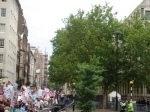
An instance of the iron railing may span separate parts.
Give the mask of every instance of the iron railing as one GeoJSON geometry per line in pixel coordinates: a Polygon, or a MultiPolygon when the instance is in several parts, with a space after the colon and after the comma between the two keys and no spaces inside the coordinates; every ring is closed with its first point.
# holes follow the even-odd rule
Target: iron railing
{"type": "Polygon", "coordinates": [[[58,111],[59,112],[69,109],[71,109],[71,105],[72,107],[72,111],[76,110],[75,109],[75,101],[73,100],[72,102],[63,108],[58,111]]]}

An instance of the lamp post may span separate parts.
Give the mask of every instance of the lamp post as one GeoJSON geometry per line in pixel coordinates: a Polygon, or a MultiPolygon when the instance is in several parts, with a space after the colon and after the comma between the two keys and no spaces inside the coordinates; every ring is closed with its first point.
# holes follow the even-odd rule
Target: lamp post
{"type": "Polygon", "coordinates": [[[115,36],[116,52],[116,63],[115,61],[116,65],[116,80],[115,84],[116,94],[116,111],[118,111],[118,98],[117,94],[118,84],[118,49],[119,39],[119,35],[120,37],[123,33],[119,30],[114,31],[113,33],[115,36]]]}
{"type": "Polygon", "coordinates": [[[73,94],[72,92],[73,98],[73,109],[72,107],[73,111],[74,112],[75,110],[75,83],[73,83],[73,94]]]}
{"type": "Polygon", "coordinates": [[[130,101],[132,101],[132,89],[133,81],[134,80],[130,81],[130,101]]]}

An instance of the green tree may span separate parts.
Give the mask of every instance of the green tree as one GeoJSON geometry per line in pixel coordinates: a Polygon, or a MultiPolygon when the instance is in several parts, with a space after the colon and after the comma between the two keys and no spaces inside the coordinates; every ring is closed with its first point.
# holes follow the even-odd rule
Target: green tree
{"type": "Polygon", "coordinates": [[[50,66],[49,71],[51,80],[57,82],[61,82],[62,85],[66,82],[72,83],[75,82],[79,82],[80,75],[76,72],[78,67],[76,66],[80,63],[90,63],[91,58],[92,56],[99,57],[99,61],[102,65],[105,70],[102,74],[99,74],[99,77],[103,77],[102,83],[101,84],[104,88],[104,96],[105,94],[104,103],[105,101],[104,105],[106,108],[107,93],[109,86],[113,85],[116,79],[115,80],[116,72],[116,68],[114,65],[116,59],[114,42],[113,36],[113,32],[121,26],[121,23],[115,18],[115,14],[111,13],[112,9],[112,7],[110,7],[106,4],[105,6],[99,6],[101,5],[93,6],[91,11],[85,14],[84,11],[79,10],[77,14],[75,15],[70,15],[68,19],[67,17],[64,21],[66,27],[61,29],[56,32],[56,37],[52,40],[54,51],[52,57],[51,55],[50,66]]]}
{"type": "Polygon", "coordinates": [[[140,14],[138,10],[133,17],[129,19],[125,19],[123,23],[124,24],[122,27],[124,34],[125,38],[125,44],[123,48],[121,49],[123,55],[121,59],[122,59],[122,63],[120,63],[120,65],[122,69],[123,72],[122,79],[127,81],[129,81],[125,83],[129,83],[130,80],[134,80],[134,86],[136,87],[143,86],[143,84],[148,85],[150,84],[149,78],[150,76],[150,68],[149,70],[150,60],[149,56],[150,54],[150,45],[149,47],[150,39],[150,31],[149,33],[150,28],[150,24],[142,18],[141,19],[140,14]]]}
{"type": "Polygon", "coordinates": [[[77,83],[75,87],[76,87],[75,89],[77,94],[78,104],[79,108],[83,111],[81,112],[93,112],[91,111],[95,108],[94,107],[92,103],[92,102],[95,98],[95,97],[97,94],[98,89],[100,84],[102,81],[102,77],[99,76],[99,74],[100,74],[105,70],[100,66],[99,61],[99,60],[94,57],[93,57],[90,62],[91,63],[83,63],[78,65],[78,71],[77,71],[80,76],[79,81],[78,79],[79,83],[77,83]]]}

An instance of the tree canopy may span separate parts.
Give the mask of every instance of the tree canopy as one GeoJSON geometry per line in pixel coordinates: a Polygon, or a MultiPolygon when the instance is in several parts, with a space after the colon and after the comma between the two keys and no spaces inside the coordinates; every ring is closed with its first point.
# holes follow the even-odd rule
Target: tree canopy
{"type": "MultiPolygon", "coordinates": [[[[141,18],[139,13],[137,12],[133,18],[128,18],[120,22],[116,17],[116,13],[112,13],[112,7],[109,7],[107,2],[105,6],[96,5],[92,7],[91,11],[86,13],[80,9],[76,15],[71,14],[69,17],[64,19],[65,27],[56,31],[56,35],[52,41],[53,47],[53,53],[50,59],[49,65],[50,65],[49,69],[50,77],[51,81],[56,82],[60,82],[60,84],[69,83],[74,83],[78,82],[82,88],[85,82],[87,85],[93,79],[99,77],[100,81],[99,86],[103,86],[104,90],[104,95],[107,95],[107,92],[110,86],[112,90],[116,81],[116,74],[119,79],[119,82],[128,84],[130,80],[134,80],[135,87],[141,86],[142,84],[149,85],[150,69],[149,70],[150,60],[149,56],[150,52],[150,26],[148,22],[141,18]],[[113,35],[113,32],[117,30],[122,31],[123,35],[119,35],[117,42],[116,40],[116,36],[113,35]],[[97,60],[98,64],[90,64],[93,58],[97,60]],[[98,67],[101,72],[95,75],[98,67]],[[91,74],[91,80],[89,78],[86,74],[91,74]],[[80,67],[80,75],[78,71],[80,67]]],[[[77,90],[81,90],[78,87],[77,90]]]]}

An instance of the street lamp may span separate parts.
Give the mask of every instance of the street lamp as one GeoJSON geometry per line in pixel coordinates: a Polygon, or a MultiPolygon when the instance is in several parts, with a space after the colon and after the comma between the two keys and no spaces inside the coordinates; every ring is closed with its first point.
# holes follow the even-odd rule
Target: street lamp
{"type": "Polygon", "coordinates": [[[124,34],[119,30],[117,30],[112,33],[116,36],[115,37],[116,51],[116,81],[115,85],[116,91],[116,112],[118,109],[118,98],[117,94],[118,84],[118,51],[119,37],[124,34]]]}
{"type": "Polygon", "coordinates": [[[132,101],[132,89],[133,81],[134,80],[130,81],[130,101],[132,101]]]}
{"type": "Polygon", "coordinates": [[[75,110],[75,92],[76,94],[75,89],[75,83],[71,83],[73,84],[73,92],[72,90],[73,94],[72,92],[73,98],[73,109],[72,107],[73,111],[74,112],[75,110]]]}

